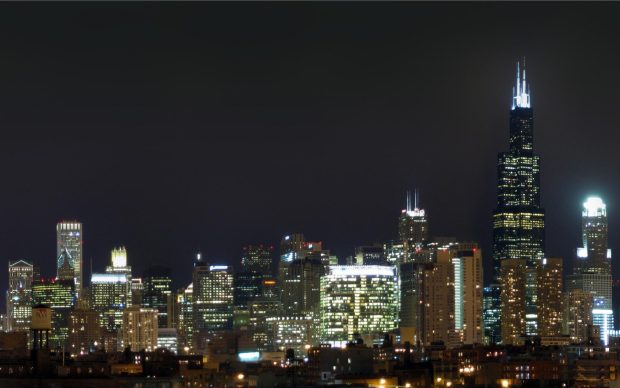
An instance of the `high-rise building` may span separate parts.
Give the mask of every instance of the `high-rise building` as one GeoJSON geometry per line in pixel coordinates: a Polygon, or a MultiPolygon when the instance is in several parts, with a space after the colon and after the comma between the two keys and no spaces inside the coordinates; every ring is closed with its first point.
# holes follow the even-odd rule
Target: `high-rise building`
{"type": "Polygon", "coordinates": [[[425,270],[432,265],[428,263],[420,263],[413,261],[401,262],[399,267],[400,285],[400,329],[402,342],[408,342],[412,345],[421,345],[423,340],[423,330],[425,317],[424,312],[424,290],[425,270]]]}
{"type": "Polygon", "coordinates": [[[168,303],[171,296],[172,278],[170,268],[158,266],[153,266],[146,270],[143,276],[142,306],[148,308],[156,309],[158,312],[158,328],[165,328],[170,326],[168,311],[168,303]]]}
{"type": "Polygon", "coordinates": [[[384,255],[384,247],[381,244],[366,246],[355,247],[355,264],[360,265],[388,265],[393,264],[388,261],[384,255]]]}
{"type": "Polygon", "coordinates": [[[90,304],[91,308],[99,313],[100,321],[100,325],[110,331],[116,331],[121,327],[122,323],[123,311],[127,306],[130,297],[128,291],[129,280],[126,274],[102,273],[93,273],[91,277],[90,294],[90,304]]]}
{"type": "Polygon", "coordinates": [[[436,262],[429,265],[425,268],[423,286],[424,293],[423,306],[424,323],[422,327],[422,343],[427,346],[434,342],[443,342],[447,348],[452,348],[458,345],[458,341],[455,330],[455,313],[454,266],[452,262],[452,253],[448,250],[437,250],[436,262]]]}
{"type": "Polygon", "coordinates": [[[592,293],[579,289],[566,292],[565,301],[564,328],[564,332],[570,336],[571,342],[579,344],[585,342],[588,338],[588,329],[593,323],[592,317],[593,297],[592,293]]]}
{"type": "Polygon", "coordinates": [[[538,265],[537,278],[538,330],[540,336],[557,336],[562,333],[563,310],[563,260],[560,258],[545,258],[538,265]]]}
{"type": "Polygon", "coordinates": [[[577,248],[577,256],[573,273],[568,279],[568,291],[581,290],[591,293],[593,297],[593,307],[592,314],[593,324],[599,326],[601,339],[604,344],[608,344],[608,331],[613,329],[614,325],[612,294],[611,251],[608,247],[607,218],[606,204],[598,197],[589,197],[583,205],[582,218],[582,237],[583,247],[577,248]]]}
{"type": "Polygon", "coordinates": [[[243,255],[241,261],[241,272],[250,272],[265,275],[265,277],[272,277],[274,247],[270,245],[260,245],[250,245],[243,247],[243,255]]]}
{"type": "Polygon", "coordinates": [[[193,283],[190,283],[187,287],[180,289],[176,294],[175,306],[178,310],[176,315],[177,319],[176,327],[178,332],[179,349],[182,349],[185,355],[191,351],[193,344],[192,340],[193,338],[193,326],[194,322],[193,313],[193,283]]]}
{"type": "Polygon", "coordinates": [[[31,322],[32,312],[32,292],[33,270],[33,265],[23,260],[19,260],[14,262],[9,262],[8,266],[9,276],[9,288],[7,294],[7,315],[8,331],[29,331],[31,322]]]}
{"type": "Polygon", "coordinates": [[[325,273],[325,268],[329,265],[330,259],[329,251],[323,250],[321,242],[306,242],[302,234],[294,234],[283,238],[281,245],[281,252],[279,266],[279,283],[281,287],[281,298],[284,315],[299,315],[303,316],[310,315],[318,319],[318,314],[320,294],[320,279],[325,273]]]}
{"type": "Polygon", "coordinates": [[[142,279],[143,278],[136,278],[132,277],[131,280],[131,287],[130,285],[131,293],[131,305],[141,305],[143,297],[144,285],[142,279]]]}
{"type": "Polygon", "coordinates": [[[153,351],[157,348],[158,334],[158,322],[157,318],[158,310],[149,308],[142,308],[138,306],[132,306],[127,308],[123,311],[122,322],[122,347],[125,348],[129,347],[131,351],[136,352],[143,350],[149,352],[153,351]]]}
{"type": "Polygon", "coordinates": [[[415,193],[413,207],[412,206],[411,196],[408,190],[407,195],[406,208],[402,210],[399,219],[399,240],[404,244],[404,255],[406,260],[410,260],[411,256],[417,247],[418,247],[428,239],[428,222],[425,210],[418,208],[418,194],[416,189],[415,193]]]}
{"type": "Polygon", "coordinates": [[[500,278],[501,280],[501,335],[502,343],[506,345],[518,345],[522,343],[521,337],[526,334],[526,287],[527,273],[526,275],[527,261],[524,259],[502,259],[501,264],[500,278]]]}
{"type": "Polygon", "coordinates": [[[483,317],[483,272],[481,251],[476,244],[468,244],[471,246],[467,246],[461,243],[452,260],[454,268],[454,291],[455,299],[454,303],[455,309],[455,328],[461,343],[466,344],[481,344],[484,342],[483,335],[484,326],[483,317]]]}
{"type": "Polygon", "coordinates": [[[195,263],[193,275],[193,339],[193,347],[195,352],[202,353],[206,352],[206,342],[211,334],[220,331],[231,330],[233,325],[233,275],[228,266],[222,265],[207,265],[200,256],[195,263]]]}
{"type": "Polygon", "coordinates": [[[44,305],[51,308],[52,317],[52,330],[49,336],[49,345],[53,348],[62,347],[64,343],[68,338],[70,321],[70,313],[76,302],[75,295],[74,278],[64,280],[58,279],[38,279],[33,282],[32,289],[32,295],[33,305],[44,305]]]}
{"type": "MultiPolygon", "coordinates": [[[[544,256],[545,246],[545,213],[540,204],[540,157],[533,152],[533,111],[531,105],[529,86],[526,81],[525,65],[521,72],[517,63],[517,76],[510,115],[510,151],[500,153],[498,157],[498,166],[497,207],[493,214],[493,253],[495,276],[499,277],[501,270],[501,261],[508,259],[526,259],[526,333],[533,335],[537,334],[536,283],[536,270],[538,261],[544,256]]],[[[498,278],[498,283],[503,284],[498,278]]]]}
{"type": "Polygon", "coordinates": [[[100,320],[98,312],[90,308],[88,301],[82,299],[78,299],[76,307],[70,313],[69,323],[68,346],[68,350],[73,357],[79,355],[83,355],[95,350],[101,344],[102,338],[102,330],[100,324],[100,320]]]}
{"type": "Polygon", "coordinates": [[[359,265],[351,266],[330,266],[327,274],[321,278],[320,331],[320,338],[321,342],[339,346],[351,341],[356,333],[362,336],[367,336],[381,340],[384,335],[397,327],[398,315],[398,281],[394,267],[389,266],[359,265]]]}
{"type": "Polygon", "coordinates": [[[56,225],[57,237],[57,248],[56,257],[58,258],[57,263],[57,269],[60,269],[64,261],[63,251],[67,254],[70,259],[70,263],[75,273],[75,284],[76,292],[79,296],[84,285],[83,282],[83,265],[82,224],[77,221],[61,221],[56,225]]]}
{"type": "Polygon", "coordinates": [[[484,343],[488,345],[497,344],[501,343],[501,294],[500,285],[496,284],[492,284],[484,288],[483,293],[483,308],[484,330],[484,343]]]}

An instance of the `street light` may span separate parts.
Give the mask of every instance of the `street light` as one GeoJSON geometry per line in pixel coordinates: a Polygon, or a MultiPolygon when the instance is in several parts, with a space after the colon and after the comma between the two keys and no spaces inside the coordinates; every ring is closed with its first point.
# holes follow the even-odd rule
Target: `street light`
{"type": "Polygon", "coordinates": [[[243,373],[239,373],[237,376],[238,381],[239,380],[243,380],[245,376],[244,375],[243,373]]]}

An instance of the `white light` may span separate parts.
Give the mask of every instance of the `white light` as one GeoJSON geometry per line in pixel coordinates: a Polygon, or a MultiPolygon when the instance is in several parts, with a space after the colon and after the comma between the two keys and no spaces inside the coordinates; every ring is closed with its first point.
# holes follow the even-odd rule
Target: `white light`
{"type": "Polygon", "coordinates": [[[213,265],[209,267],[210,272],[211,271],[216,271],[227,270],[228,268],[228,266],[224,265],[213,265]]]}
{"type": "Polygon", "coordinates": [[[583,204],[584,207],[583,216],[591,217],[602,216],[606,216],[606,206],[600,197],[589,197],[583,204]]]}
{"type": "Polygon", "coordinates": [[[260,358],[260,353],[256,351],[257,352],[242,352],[238,353],[239,360],[242,362],[255,362],[259,360],[260,358]]]}
{"type": "Polygon", "coordinates": [[[587,258],[588,256],[587,249],[583,247],[579,248],[577,248],[577,256],[580,258],[587,258]]]}
{"type": "Polygon", "coordinates": [[[337,265],[333,266],[329,266],[329,272],[330,276],[394,276],[394,268],[390,266],[364,265],[337,265]]]}
{"type": "Polygon", "coordinates": [[[92,274],[91,279],[91,283],[126,283],[127,281],[127,276],[124,274],[109,274],[105,273],[107,274],[92,274]]]}

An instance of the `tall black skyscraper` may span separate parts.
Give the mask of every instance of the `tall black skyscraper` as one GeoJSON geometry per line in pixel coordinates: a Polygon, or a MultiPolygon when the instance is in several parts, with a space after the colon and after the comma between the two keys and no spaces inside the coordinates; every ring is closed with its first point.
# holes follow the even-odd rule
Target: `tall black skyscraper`
{"type": "Polygon", "coordinates": [[[544,230],[545,214],[540,205],[540,157],[533,152],[533,111],[531,106],[529,86],[526,81],[525,65],[522,70],[517,66],[516,84],[513,90],[513,100],[510,115],[510,150],[498,155],[498,193],[497,207],[493,214],[493,253],[495,276],[499,277],[501,259],[525,259],[527,263],[526,286],[526,334],[536,334],[536,264],[544,255],[545,234],[544,230]]]}

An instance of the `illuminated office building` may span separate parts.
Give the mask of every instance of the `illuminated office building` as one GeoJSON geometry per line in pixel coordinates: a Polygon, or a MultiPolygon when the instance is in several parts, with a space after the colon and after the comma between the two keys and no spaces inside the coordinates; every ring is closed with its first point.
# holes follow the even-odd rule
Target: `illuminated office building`
{"type": "Polygon", "coordinates": [[[124,309],[122,317],[122,347],[125,348],[129,347],[131,351],[135,352],[142,351],[150,352],[156,350],[158,343],[158,322],[157,318],[158,312],[156,309],[144,308],[137,306],[132,306],[124,309]]]}
{"type": "Polygon", "coordinates": [[[593,305],[592,314],[593,324],[600,327],[601,340],[604,344],[608,344],[608,331],[613,330],[614,324],[612,293],[611,251],[608,247],[607,218],[606,204],[598,197],[589,197],[583,205],[582,218],[582,240],[583,246],[577,249],[577,257],[575,262],[573,274],[568,279],[568,291],[581,290],[591,293],[593,297],[593,305]]]}
{"type": "Polygon", "coordinates": [[[588,338],[588,329],[593,323],[592,315],[593,305],[593,297],[592,293],[578,289],[567,291],[565,298],[564,332],[570,336],[571,342],[576,343],[585,343],[588,338]]]}
{"type": "Polygon", "coordinates": [[[79,296],[84,285],[83,282],[83,263],[82,224],[77,221],[61,221],[56,225],[57,239],[57,247],[56,258],[58,258],[57,263],[57,269],[60,269],[64,261],[63,251],[67,254],[70,259],[70,263],[75,273],[75,280],[74,278],[76,292],[79,296]]]}
{"type": "Polygon", "coordinates": [[[70,313],[75,304],[76,299],[75,295],[74,278],[62,280],[60,279],[38,279],[33,282],[32,289],[32,295],[33,305],[44,305],[51,308],[52,316],[52,330],[49,336],[49,345],[53,348],[62,347],[64,343],[68,338],[70,322],[70,313]]]}
{"type": "Polygon", "coordinates": [[[538,262],[544,256],[545,244],[545,213],[540,204],[540,157],[533,152],[533,111],[531,106],[529,86],[526,81],[525,67],[520,71],[517,63],[517,77],[510,114],[510,151],[499,153],[498,161],[497,207],[493,214],[493,253],[495,276],[499,277],[501,270],[501,261],[508,259],[526,259],[526,333],[533,335],[537,334],[536,281],[536,270],[538,262]]]}
{"type": "Polygon", "coordinates": [[[9,276],[9,288],[7,294],[7,321],[8,331],[29,331],[31,322],[32,310],[32,292],[33,270],[33,265],[23,260],[19,260],[14,262],[9,262],[8,266],[9,276]]]}
{"type": "Polygon", "coordinates": [[[413,207],[412,204],[410,192],[408,190],[406,200],[406,208],[402,210],[399,219],[399,240],[403,243],[405,252],[404,253],[406,260],[409,260],[414,251],[418,247],[428,239],[428,222],[425,210],[418,208],[418,195],[417,190],[415,193],[413,207]]]}
{"type": "Polygon", "coordinates": [[[178,310],[176,314],[177,318],[175,327],[177,328],[178,334],[179,349],[183,349],[185,353],[189,352],[192,348],[193,344],[192,340],[193,338],[194,325],[193,310],[193,283],[191,283],[186,287],[181,289],[176,293],[175,308],[178,310]]]}
{"type": "Polygon", "coordinates": [[[111,331],[117,330],[122,326],[123,311],[127,306],[130,299],[130,294],[128,291],[130,283],[126,274],[103,273],[93,273],[91,277],[90,294],[90,305],[92,309],[98,312],[101,326],[111,331]]]}
{"type": "Polygon", "coordinates": [[[454,293],[455,297],[454,304],[455,328],[461,344],[481,344],[484,342],[483,335],[484,324],[483,319],[483,272],[481,251],[476,244],[469,244],[469,247],[462,243],[456,251],[452,260],[454,268],[454,293]]]}
{"type": "Polygon", "coordinates": [[[391,265],[397,265],[404,262],[405,246],[402,242],[398,241],[390,241],[383,244],[383,255],[386,261],[391,265]]]}
{"type": "Polygon", "coordinates": [[[318,317],[318,313],[320,293],[320,278],[325,274],[325,268],[329,265],[330,259],[329,251],[323,250],[321,242],[306,242],[302,234],[293,234],[282,239],[279,266],[279,283],[281,287],[281,299],[284,315],[297,315],[318,317]]]}
{"type": "Polygon", "coordinates": [[[157,348],[166,349],[174,354],[178,354],[178,332],[176,328],[158,328],[157,348]]]}
{"type": "Polygon", "coordinates": [[[195,263],[193,275],[193,346],[195,352],[204,353],[209,336],[215,332],[231,330],[233,325],[233,276],[227,265],[207,265],[200,256],[195,263]]]}
{"type": "Polygon", "coordinates": [[[563,260],[560,258],[545,258],[538,265],[537,277],[538,327],[539,336],[558,336],[562,333],[563,310],[563,260]]]}
{"type": "Polygon", "coordinates": [[[501,342],[501,292],[499,284],[492,284],[484,288],[483,293],[483,309],[484,331],[484,343],[487,345],[497,344],[501,342]]]}
{"type": "Polygon", "coordinates": [[[69,319],[68,350],[73,357],[83,355],[93,351],[101,345],[102,339],[102,333],[99,315],[97,311],[91,309],[87,301],[82,299],[78,299],[76,307],[70,312],[69,319]]]}
{"type": "Polygon", "coordinates": [[[241,261],[242,272],[250,272],[264,275],[271,278],[272,274],[274,247],[270,245],[264,245],[250,245],[243,247],[243,255],[241,261]]]}
{"type": "Polygon", "coordinates": [[[316,324],[314,317],[295,315],[297,316],[286,316],[270,317],[266,318],[266,322],[269,327],[271,340],[274,350],[283,352],[292,348],[297,358],[307,354],[308,347],[316,344],[314,336],[315,331],[313,326],[316,324]]]}
{"type": "Polygon", "coordinates": [[[127,275],[130,281],[132,272],[131,270],[131,266],[128,266],[127,253],[125,247],[119,247],[112,249],[110,257],[110,261],[111,265],[107,266],[105,272],[108,273],[123,274],[127,275]]]}
{"type": "Polygon", "coordinates": [[[398,282],[394,268],[390,266],[355,266],[330,266],[327,274],[321,278],[320,318],[320,338],[321,342],[339,346],[353,340],[355,333],[382,339],[384,335],[397,327],[398,317],[398,282]]]}
{"type": "Polygon", "coordinates": [[[171,272],[169,268],[158,266],[148,268],[143,275],[142,307],[156,309],[158,312],[158,327],[163,328],[170,327],[168,307],[172,292],[171,288],[172,284],[171,272]]]}
{"type": "Polygon", "coordinates": [[[521,338],[525,334],[526,326],[526,285],[527,273],[526,275],[527,261],[524,259],[502,259],[501,264],[500,278],[501,280],[501,337],[503,345],[519,345],[522,343],[521,338]]]}
{"type": "Polygon", "coordinates": [[[389,265],[391,264],[384,255],[384,249],[383,245],[373,245],[369,246],[361,246],[355,248],[355,264],[360,265],[389,265]]]}
{"type": "Polygon", "coordinates": [[[132,277],[131,279],[131,283],[130,287],[131,291],[131,304],[134,305],[141,305],[143,296],[144,286],[142,279],[143,278],[136,278],[132,277]]]}
{"type": "Polygon", "coordinates": [[[424,320],[421,330],[421,340],[423,344],[427,346],[434,342],[443,342],[447,348],[452,348],[457,346],[458,339],[455,330],[455,319],[454,266],[452,262],[452,252],[449,250],[438,250],[437,255],[436,262],[426,266],[424,273],[423,288],[424,295],[423,304],[424,309],[423,312],[424,320]]]}

